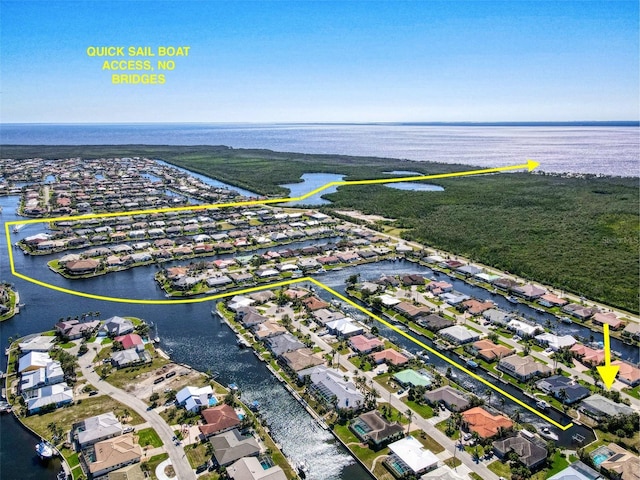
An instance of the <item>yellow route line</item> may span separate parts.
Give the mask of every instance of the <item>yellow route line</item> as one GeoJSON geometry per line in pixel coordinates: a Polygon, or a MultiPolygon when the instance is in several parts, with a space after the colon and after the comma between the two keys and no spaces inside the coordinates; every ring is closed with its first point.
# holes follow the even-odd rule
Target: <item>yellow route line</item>
{"type": "Polygon", "coordinates": [[[133,299],[92,294],[53,285],[24,275],[16,271],[11,243],[10,226],[14,225],[97,218],[106,217],[127,216],[175,211],[194,211],[206,209],[279,203],[303,200],[333,186],[378,184],[446,178],[492,173],[525,168],[531,171],[540,164],[529,159],[526,164],[469,171],[424,176],[402,177],[370,180],[330,182],[312,191],[298,197],[277,199],[267,199],[251,201],[169,208],[62,217],[5,222],[5,232],[12,275],[40,286],[64,293],[102,301],[157,305],[172,305],[186,303],[198,303],[220,299],[233,295],[239,295],[269,288],[275,288],[305,282],[311,282],[411,341],[436,356],[489,387],[562,430],[566,430],[572,427],[573,423],[564,426],[517,398],[459,364],[378,316],[332,289],[314,278],[306,277],[267,284],[215,295],[195,298],[177,298],[165,300],[133,299]]]}

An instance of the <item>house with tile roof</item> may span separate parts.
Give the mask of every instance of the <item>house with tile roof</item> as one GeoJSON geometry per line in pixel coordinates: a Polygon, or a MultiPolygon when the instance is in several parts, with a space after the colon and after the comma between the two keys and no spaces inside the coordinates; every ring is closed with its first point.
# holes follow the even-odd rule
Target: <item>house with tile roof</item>
{"type": "Polygon", "coordinates": [[[409,359],[404,355],[396,350],[389,348],[378,352],[373,353],[372,356],[376,364],[385,363],[392,365],[402,365],[408,362],[409,359]]]}
{"type": "Polygon", "coordinates": [[[226,474],[233,480],[287,480],[286,474],[284,472],[279,466],[272,466],[266,469],[260,461],[255,457],[243,457],[227,467],[226,474]]]}
{"type": "Polygon", "coordinates": [[[226,466],[231,464],[244,457],[258,456],[260,452],[260,448],[257,442],[253,436],[243,436],[236,428],[222,433],[215,435],[210,438],[210,442],[213,447],[215,458],[221,466],[226,466]]]}
{"type": "Polygon", "coordinates": [[[481,407],[474,407],[462,413],[463,424],[465,428],[472,432],[476,432],[481,438],[490,438],[497,435],[501,430],[507,430],[513,428],[513,422],[508,418],[502,415],[493,415],[481,407]]]}
{"type": "Polygon", "coordinates": [[[617,360],[610,363],[613,366],[618,366],[619,370],[617,378],[622,382],[632,387],[634,387],[640,384],[640,369],[624,361],[617,360]]]}
{"type": "Polygon", "coordinates": [[[199,426],[200,432],[207,438],[213,435],[225,432],[237,427],[242,423],[233,407],[227,404],[223,404],[217,406],[201,410],[200,412],[206,423],[199,426]]]}
{"type": "Polygon", "coordinates": [[[552,373],[552,368],[540,362],[529,356],[522,357],[516,354],[500,359],[497,369],[505,372],[523,382],[535,377],[540,376],[548,375],[552,373]]]}
{"type": "Polygon", "coordinates": [[[466,410],[469,406],[470,402],[464,394],[450,386],[446,386],[440,387],[430,391],[425,392],[424,397],[426,401],[432,405],[442,404],[451,411],[457,412],[466,410]]]}
{"type": "Polygon", "coordinates": [[[140,445],[135,442],[132,434],[126,434],[109,439],[101,441],[83,451],[80,457],[86,471],[94,478],[105,475],[114,470],[121,468],[130,464],[139,462],[143,453],[140,445]]]}
{"type": "Polygon", "coordinates": [[[384,346],[384,342],[375,337],[371,338],[361,334],[351,337],[349,340],[349,344],[352,350],[359,353],[368,353],[372,351],[380,348],[384,346]]]}
{"type": "Polygon", "coordinates": [[[485,339],[476,341],[472,345],[473,349],[479,357],[488,362],[492,362],[494,361],[510,355],[513,353],[513,349],[503,345],[493,343],[491,340],[485,339]]]}

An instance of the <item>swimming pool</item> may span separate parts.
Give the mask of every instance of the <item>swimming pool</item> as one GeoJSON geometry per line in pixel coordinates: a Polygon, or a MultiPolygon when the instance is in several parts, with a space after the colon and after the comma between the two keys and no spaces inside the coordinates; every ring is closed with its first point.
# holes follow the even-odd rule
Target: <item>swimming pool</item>
{"type": "Polygon", "coordinates": [[[598,454],[593,457],[593,462],[595,466],[598,466],[609,458],[609,455],[605,454],[598,454]]]}

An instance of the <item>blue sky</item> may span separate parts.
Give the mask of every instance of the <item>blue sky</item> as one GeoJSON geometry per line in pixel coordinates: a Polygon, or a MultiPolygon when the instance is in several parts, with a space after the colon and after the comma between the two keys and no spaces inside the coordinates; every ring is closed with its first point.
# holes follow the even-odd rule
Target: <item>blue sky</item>
{"type": "Polygon", "coordinates": [[[254,2],[190,1],[0,1],[1,122],[324,122],[636,120],[640,118],[638,1],[424,1],[254,2]],[[188,58],[177,58],[175,71],[167,72],[165,85],[113,85],[110,73],[102,70],[103,59],[86,55],[87,46],[191,46],[188,58]]]}

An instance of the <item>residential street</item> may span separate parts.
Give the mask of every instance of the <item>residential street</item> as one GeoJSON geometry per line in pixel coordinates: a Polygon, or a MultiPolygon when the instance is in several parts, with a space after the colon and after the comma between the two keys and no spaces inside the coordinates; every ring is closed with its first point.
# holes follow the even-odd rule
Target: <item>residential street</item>
{"type": "Polygon", "coordinates": [[[96,354],[91,348],[87,353],[79,358],[79,364],[83,374],[88,381],[101,393],[109,396],[126,405],[140,415],[157,433],[163,442],[176,474],[176,478],[183,480],[196,479],[195,471],[191,467],[182,446],[176,446],[173,441],[174,433],[160,416],[159,414],[152,410],[147,410],[147,405],[136,397],[120,389],[113,386],[100,378],[98,374],[92,369],[92,362],[96,354]]]}

